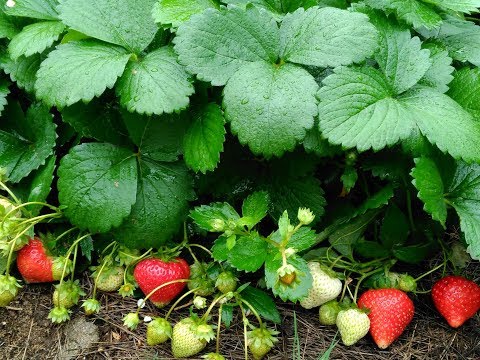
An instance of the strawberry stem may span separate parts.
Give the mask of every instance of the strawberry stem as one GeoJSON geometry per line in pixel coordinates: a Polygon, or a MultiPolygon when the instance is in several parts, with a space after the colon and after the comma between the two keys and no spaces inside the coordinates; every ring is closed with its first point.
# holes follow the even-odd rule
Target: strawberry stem
{"type": "Polygon", "coordinates": [[[33,202],[27,202],[16,206],[5,215],[5,218],[7,218],[13,213],[27,206],[32,205],[41,205],[49,208],[57,213],[59,213],[59,212],[58,208],[54,206],[47,203],[39,202],[35,202],[31,201],[33,202]]]}
{"type": "Polygon", "coordinates": [[[2,187],[11,197],[15,202],[15,203],[20,204],[21,202],[9,188],[1,181],[0,182],[0,187],[2,187]]]}
{"type": "Polygon", "coordinates": [[[197,247],[203,250],[209,254],[211,258],[212,256],[213,258],[213,255],[211,251],[205,247],[201,245],[193,243],[194,244],[188,244],[187,248],[189,248],[193,246],[193,247],[197,247]]]}
{"type": "Polygon", "coordinates": [[[221,326],[222,316],[222,312],[223,304],[221,304],[219,308],[218,321],[217,327],[216,346],[216,353],[219,353],[220,343],[221,326]]]}
{"type": "Polygon", "coordinates": [[[425,273],[414,279],[416,281],[414,282],[418,282],[421,279],[438,270],[443,267],[444,267],[445,263],[444,261],[443,263],[437,266],[425,273]]]}
{"type": "MultiPolygon", "coordinates": [[[[173,284],[180,283],[184,283],[190,281],[189,279],[176,279],[178,280],[173,280],[165,283],[158,286],[154,289],[145,297],[144,302],[145,302],[157,291],[161,289],[166,286],[173,284]]],[[[140,307],[138,307],[137,310],[137,314],[139,313],[140,307]]]]}
{"type": "Polygon", "coordinates": [[[94,281],[94,287],[92,295],[92,298],[95,299],[96,297],[97,283],[100,276],[103,270],[107,264],[107,261],[104,261],[101,266],[94,281]]]}
{"type": "Polygon", "coordinates": [[[189,295],[200,289],[200,287],[197,287],[197,288],[190,290],[184,294],[178,299],[175,302],[170,308],[165,317],[165,320],[169,320],[168,319],[172,312],[178,305],[181,301],[189,295]]]}
{"type": "Polygon", "coordinates": [[[242,306],[240,306],[240,308],[242,315],[244,331],[244,350],[245,360],[248,360],[248,345],[247,330],[247,326],[248,320],[246,317],[245,312],[242,306]]]}
{"type": "Polygon", "coordinates": [[[227,294],[223,294],[215,299],[214,299],[209,307],[205,313],[202,317],[203,320],[207,319],[210,313],[213,308],[217,303],[228,295],[228,292],[227,294]]]}
{"type": "Polygon", "coordinates": [[[259,323],[260,326],[264,325],[263,324],[262,320],[255,308],[247,301],[243,299],[240,299],[240,301],[246,305],[252,312],[257,319],[259,323]]]}

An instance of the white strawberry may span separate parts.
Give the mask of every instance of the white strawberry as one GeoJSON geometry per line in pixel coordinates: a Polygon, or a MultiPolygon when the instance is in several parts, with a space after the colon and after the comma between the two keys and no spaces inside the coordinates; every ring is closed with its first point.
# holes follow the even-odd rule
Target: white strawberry
{"type": "Polygon", "coordinates": [[[369,330],[370,326],[370,321],[366,313],[359,309],[353,308],[348,309],[340,311],[337,317],[336,324],[340,333],[343,343],[347,346],[353,345],[367,334],[369,330]]]}
{"type": "Polygon", "coordinates": [[[325,303],[338,297],[342,289],[342,284],[340,280],[336,278],[334,272],[327,269],[322,269],[321,265],[317,262],[311,262],[307,263],[313,279],[312,286],[307,296],[299,302],[301,306],[307,309],[317,307],[325,303]]]}

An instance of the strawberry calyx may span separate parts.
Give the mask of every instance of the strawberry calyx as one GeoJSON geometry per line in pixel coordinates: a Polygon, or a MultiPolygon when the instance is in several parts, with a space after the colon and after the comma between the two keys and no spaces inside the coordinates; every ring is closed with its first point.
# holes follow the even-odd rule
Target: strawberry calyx
{"type": "Polygon", "coordinates": [[[134,284],[130,283],[125,283],[119,288],[118,292],[123,298],[131,296],[133,296],[136,287],[134,284]]]}
{"type": "Polygon", "coordinates": [[[6,306],[17,296],[19,288],[21,288],[21,286],[16,278],[12,276],[8,275],[0,275],[0,307],[6,306]]]}
{"type": "Polygon", "coordinates": [[[89,316],[94,314],[99,313],[101,306],[100,302],[97,299],[91,298],[90,299],[84,300],[82,304],[82,306],[86,315],[89,316]]]}
{"type": "Polygon", "coordinates": [[[151,346],[157,345],[165,342],[172,337],[172,327],[170,323],[166,319],[162,318],[155,318],[150,322],[148,323],[147,328],[147,335],[146,333],[147,344],[151,346]]]}
{"type": "Polygon", "coordinates": [[[67,321],[70,320],[70,310],[64,307],[59,307],[55,306],[49,313],[48,317],[53,323],[57,323],[59,324],[67,321]]]}
{"type": "Polygon", "coordinates": [[[272,329],[269,329],[263,324],[256,328],[255,328],[247,333],[247,344],[250,351],[255,359],[260,359],[264,357],[273,347],[276,342],[278,342],[278,338],[275,336],[279,334],[279,332],[272,329]]]}
{"type": "Polygon", "coordinates": [[[128,313],[123,319],[124,322],[123,323],[125,326],[131,330],[135,330],[139,324],[140,322],[139,316],[138,313],[128,313]]]}
{"type": "Polygon", "coordinates": [[[53,296],[53,302],[56,307],[63,307],[68,309],[72,307],[78,303],[81,296],[86,295],[79,285],[79,280],[69,280],[55,285],[55,290],[53,296]]]}

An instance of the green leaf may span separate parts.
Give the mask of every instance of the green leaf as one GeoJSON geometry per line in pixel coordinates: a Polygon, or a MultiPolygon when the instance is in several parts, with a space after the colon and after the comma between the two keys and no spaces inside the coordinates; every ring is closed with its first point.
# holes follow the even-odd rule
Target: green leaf
{"type": "Polygon", "coordinates": [[[456,18],[452,16],[447,16],[438,30],[429,33],[421,32],[425,36],[432,36],[440,41],[448,50],[451,57],[455,60],[465,62],[467,61],[477,66],[480,66],[480,27],[471,22],[456,18]]]}
{"type": "Polygon", "coordinates": [[[60,13],[60,17],[65,24],[71,28],[89,36],[124,47],[130,51],[138,54],[148,46],[154,38],[158,28],[151,16],[151,12],[155,0],[63,0],[58,8],[60,13]]]}
{"type": "Polygon", "coordinates": [[[360,152],[371,148],[376,151],[397,143],[400,139],[405,138],[410,134],[414,125],[408,111],[402,103],[393,97],[394,92],[384,75],[377,70],[369,67],[355,68],[336,68],[334,73],[322,81],[324,85],[317,94],[320,100],[319,109],[319,124],[320,130],[329,142],[347,147],[356,147],[360,152]]]}
{"type": "Polygon", "coordinates": [[[312,277],[306,261],[300,257],[296,256],[292,256],[287,260],[290,265],[294,266],[296,270],[296,281],[288,286],[280,282],[277,271],[282,265],[282,259],[273,255],[270,255],[265,262],[265,279],[267,287],[271,289],[275,296],[279,297],[284,301],[288,300],[294,302],[303,298],[307,295],[312,285],[312,277]]]}
{"type": "Polygon", "coordinates": [[[457,70],[454,74],[454,78],[450,85],[450,89],[447,94],[458,103],[466,110],[475,117],[477,121],[480,121],[480,70],[476,68],[471,69],[467,67],[457,70]]]}
{"type": "Polygon", "coordinates": [[[375,69],[364,67],[355,69],[347,68],[337,68],[334,73],[324,80],[324,86],[319,92],[320,103],[319,108],[320,129],[330,142],[349,147],[356,147],[360,152],[369,149],[378,150],[394,144],[401,139],[406,139],[418,127],[431,143],[456,158],[461,158],[467,161],[478,161],[480,157],[480,149],[476,144],[480,134],[480,124],[458,104],[449,97],[429,88],[415,88],[396,98],[383,75],[375,69]],[[445,119],[449,119],[448,126],[445,125],[445,119]]]}
{"type": "Polygon", "coordinates": [[[306,135],[303,141],[303,145],[307,153],[313,153],[320,157],[332,157],[341,153],[341,148],[336,146],[331,145],[322,135],[318,128],[318,119],[315,123],[313,128],[307,130],[306,135]]]}
{"type": "Polygon", "coordinates": [[[228,304],[223,304],[222,306],[221,304],[222,314],[222,322],[225,324],[226,328],[229,328],[233,320],[233,306],[228,304]]]}
{"type": "Polygon", "coordinates": [[[200,172],[204,174],[208,171],[213,171],[217,166],[220,160],[220,153],[223,152],[223,144],[225,140],[226,131],[224,126],[225,122],[222,111],[219,106],[213,103],[203,105],[199,109],[194,109],[194,114],[193,119],[186,132],[183,143],[184,153],[184,159],[188,167],[196,172],[200,172]]]}
{"type": "Polygon", "coordinates": [[[218,4],[212,0],[158,0],[155,4],[153,8],[152,14],[155,21],[156,22],[166,26],[171,26],[176,28],[185,21],[189,20],[192,15],[200,13],[209,8],[218,8],[218,4]]]}
{"type": "Polygon", "coordinates": [[[197,207],[190,211],[190,216],[200,228],[209,231],[216,232],[220,231],[212,224],[217,220],[222,220],[226,223],[230,220],[238,220],[240,217],[234,208],[227,203],[213,203],[209,205],[204,205],[197,207]]]}
{"type": "Polygon", "coordinates": [[[343,187],[346,193],[349,193],[350,191],[355,185],[358,179],[358,175],[357,171],[354,167],[350,166],[347,166],[344,171],[340,179],[341,179],[342,183],[343,183],[343,187]]]}
{"type": "Polygon", "coordinates": [[[267,184],[267,190],[270,196],[271,205],[270,214],[274,219],[278,219],[285,209],[292,218],[296,218],[298,212],[298,208],[303,207],[308,208],[314,213],[315,217],[314,224],[320,219],[324,213],[324,207],[326,204],[324,197],[324,192],[321,187],[320,181],[314,177],[306,176],[307,177],[297,178],[290,177],[270,179],[271,183],[267,184]]]}
{"type": "Polygon", "coordinates": [[[144,156],[157,161],[176,161],[182,152],[183,137],[186,130],[186,117],[179,115],[168,115],[151,117],[123,112],[123,118],[126,126],[132,140],[139,148],[139,152],[144,156]]]}
{"type": "Polygon", "coordinates": [[[189,96],[194,93],[194,89],[189,80],[189,76],[181,65],[177,64],[177,57],[170,46],[165,46],[154,51],[148,54],[142,59],[129,63],[124,74],[120,79],[116,87],[117,94],[120,98],[120,104],[125,107],[131,112],[136,112],[147,115],[177,112],[186,108],[189,104],[189,96]]]}
{"type": "Polygon", "coordinates": [[[378,46],[378,34],[373,25],[369,23],[367,15],[329,7],[325,8],[314,7],[307,10],[301,8],[291,14],[287,14],[283,20],[280,30],[280,55],[283,60],[296,63],[321,67],[335,67],[360,62],[372,55],[378,46]]]}
{"type": "Polygon", "coordinates": [[[400,246],[394,247],[393,252],[394,256],[398,259],[404,262],[412,264],[417,264],[426,259],[429,254],[432,250],[432,244],[428,243],[422,243],[424,244],[419,244],[408,246],[400,246]]]}
{"type": "Polygon", "coordinates": [[[152,247],[158,248],[175,235],[185,220],[188,213],[189,201],[193,199],[192,179],[183,163],[179,162],[173,163],[158,163],[144,157],[139,162],[139,175],[136,202],[133,206],[130,214],[119,228],[114,230],[115,238],[126,246],[140,249],[152,247]]]}
{"type": "Polygon", "coordinates": [[[45,49],[50,47],[59,37],[63,32],[65,27],[60,21],[48,21],[44,22],[39,22],[24,27],[22,31],[12,38],[11,42],[9,43],[8,50],[12,59],[16,60],[22,55],[27,57],[37,53],[42,53],[45,49]]]}
{"type": "Polygon", "coordinates": [[[12,81],[16,82],[17,86],[21,88],[30,93],[34,92],[34,87],[36,79],[36,74],[39,68],[43,58],[40,54],[36,54],[27,58],[22,56],[15,61],[9,57],[3,58],[2,56],[2,61],[0,63],[0,67],[2,67],[5,73],[9,75],[12,81]]]}
{"type": "Polygon", "coordinates": [[[276,63],[279,51],[279,31],[276,22],[265,12],[249,6],[245,11],[237,7],[233,7],[227,10],[206,9],[203,13],[193,16],[178,28],[176,37],[174,38],[175,50],[179,55],[179,62],[186,66],[188,71],[197,75],[198,79],[209,82],[216,86],[225,85],[229,78],[242,66],[252,62],[264,61],[276,63]]]}
{"type": "Polygon", "coordinates": [[[478,8],[480,7],[480,0],[430,0],[431,3],[441,8],[458,12],[468,13],[474,12],[478,12],[478,8]]]}
{"type": "Polygon", "coordinates": [[[15,0],[15,5],[11,7],[5,7],[6,13],[11,16],[25,17],[46,20],[58,20],[58,13],[56,9],[58,2],[57,0],[15,0]]]}
{"type": "Polygon", "coordinates": [[[72,148],[69,153],[62,159],[58,170],[59,182],[58,180],[59,198],[61,205],[66,206],[65,214],[72,223],[82,229],[88,229],[91,233],[106,232],[113,227],[119,226],[124,219],[130,214],[132,206],[136,202],[137,179],[137,168],[136,159],[133,153],[125,149],[106,143],[85,143],[72,148]]]}
{"type": "Polygon", "coordinates": [[[390,253],[383,245],[377,242],[373,241],[368,241],[361,239],[355,243],[354,246],[356,252],[363,257],[369,259],[378,259],[388,257],[390,253]]]}
{"type": "Polygon", "coordinates": [[[212,247],[212,254],[213,258],[217,261],[226,261],[228,258],[229,250],[227,247],[227,237],[223,235],[221,236],[215,240],[214,244],[212,247]]]}
{"type": "Polygon", "coordinates": [[[380,236],[382,243],[387,249],[391,249],[394,245],[399,244],[401,245],[405,243],[408,237],[410,229],[408,221],[405,215],[396,205],[392,204],[387,210],[382,224],[380,232],[380,236]]]}
{"type": "MultiPolygon", "coordinates": [[[[283,13],[288,11],[283,11],[282,7],[284,0],[227,0],[221,1],[226,4],[231,4],[235,5],[244,9],[250,4],[254,5],[256,7],[263,9],[267,11],[277,20],[281,20],[283,17],[283,13]]],[[[296,4],[301,5],[302,1],[295,0],[296,4]]]]}
{"type": "Polygon", "coordinates": [[[11,39],[12,38],[19,32],[19,30],[11,17],[5,14],[2,8],[0,8],[0,39],[5,38],[11,39]]]}
{"type": "Polygon", "coordinates": [[[381,18],[374,22],[381,35],[381,40],[379,50],[376,54],[375,58],[396,94],[401,94],[416,84],[425,74],[431,66],[430,53],[429,49],[421,49],[421,40],[417,37],[412,38],[409,30],[393,24],[386,18],[381,18]]]}
{"type": "Polygon", "coordinates": [[[88,261],[91,262],[92,257],[92,253],[94,249],[93,240],[91,236],[89,236],[85,238],[79,243],[81,251],[83,256],[85,256],[88,261]]]}
{"type": "Polygon", "coordinates": [[[267,256],[267,242],[260,237],[258,233],[253,232],[248,236],[242,236],[237,239],[234,247],[230,251],[228,255],[228,261],[238,270],[249,272],[253,272],[261,268],[267,256]]]}
{"type": "Polygon", "coordinates": [[[0,79],[0,114],[4,109],[7,104],[7,97],[10,92],[9,87],[10,83],[6,80],[4,79],[0,79]]]}
{"type": "Polygon", "coordinates": [[[48,55],[47,59],[42,63],[38,72],[35,87],[37,97],[43,100],[46,104],[62,108],[73,104],[81,100],[87,102],[100,95],[108,88],[112,88],[120,75],[123,73],[130,56],[124,49],[111,45],[103,44],[93,40],[84,40],[60,45],[48,55]]]}
{"type": "Polygon", "coordinates": [[[390,200],[394,195],[394,189],[392,185],[388,184],[367,199],[356,209],[353,212],[348,218],[351,219],[354,217],[365,214],[367,211],[372,210],[379,209],[388,204],[390,200]]]}
{"type": "Polygon", "coordinates": [[[108,142],[119,145],[127,142],[123,122],[119,112],[110,104],[106,104],[103,99],[94,99],[87,104],[79,102],[63,109],[61,112],[63,121],[69,124],[83,137],[95,139],[101,142],[108,142]]]}
{"type": "Polygon", "coordinates": [[[241,298],[249,303],[257,312],[260,316],[266,320],[277,324],[281,323],[281,317],[276,305],[273,299],[265,292],[251,286],[249,286],[241,292],[241,298]]]}
{"type": "Polygon", "coordinates": [[[316,232],[308,227],[301,227],[298,231],[293,234],[288,243],[288,247],[294,248],[298,252],[304,251],[309,249],[316,244],[317,240],[317,236],[316,232]]]}
{"type": "Polygon", "coordinates": [[[425,157],[415,159],[415,166],[411,172],[413,179],[412,183],[418,189],[418,197],[424,202],[424,209],[427,213],[431,214],[433,219],[438,221],[445,227],[447,216],[447,205],[444,198],[445,189],[440,171],[434,161],[425,157]]]}
{"type": "Polygon", "coordinates": [[[13,103],[11,107],[7,107],[3,116],[0,128],[0,165],[7,170],[6,174],[9,181],[16,183],[44,164],[46,159],[52,154],[56,139],[55,126],[48,108],[39,104],[30,106],[25,116],[17,103],[13,103]]]}
{"type": "Polygon", "coordinates": [[[448,52],[444,48],[433,43],[424,43],[422,47],[428,49],[430,52],[430,57],[432,64],[419,83],[429,86],[442,93],[448,92],[449,87],[448,85],[453,79],[452,73],[455,67],[451,66],[453,60],[448,56],[448,52]]]}
{"type": "Polygon", "coordinates": [[[264,191],[258,191],[249,195],[244,201],[242,207],[242,214],[244,218],[248,218],[248,222],[247,227],[251,228],[257,224],[267,215],[269,208],[270,202],[268,193],[264,191]]]}
{"type": "Polygon", "coordinates": [[[434,7],[431,5],[422,1],[416,0],[366,0],[365,3],[369,6],[378,9],[389,11],[394,11],[398,17],[407,23],[413,25],[414,28],[419,28],[424,27],[428,29],[434,28],[440,25],[442,21],[441,16],[436,12],[434,7]]]}
{"type": "Polygon", "coordinates": [[[329,236],[329,241],[333,248],[343,255],[351,258],[352,256],[353,248],[357,242],[362,236],[367,226],[375,219],[379,212],[371,210],[355,218],[349,222],[342,225],[334,232],[329,236]]]}
{"type": "Polygon", "coordinates": [[[231,123],[232,132],[237,135],[242,144],[248,144],[253,153],[263,155],[267,157],[276,156],[281,156],[284,152],[293,150],[297,143],[305,138],[306,130],[313,126],[317,111],[315,95],[318,86],[311,75],[303,69],[291,64],[285,64],[279,67],[265,62],[256,62],[242,67],[229,80],[224,90],[224,100],[225,116],[231,123]]]}
{"type": "MultiPolygon", "coordinates": [[[[45,202],[47,198],[50,193],[55,169],[56,156],[52,156],[46,161],[45,165],[41,166],[37,171],[35,171],[31,180],[29,183],[29,189],[27,201],[30,202],[45,202]]],[[[40,205],[31,205],[26,208],[31,212],[31,214],[34,216],[38,215],[43,207],[40,205]]]]}
{"type": "Polygon", "coordinates": [[[3,252],[1,252],[0,255],[0,274],[4,274],[5,270],[6,271],[8,259],[8,256],[4,256],[3,252]]]}

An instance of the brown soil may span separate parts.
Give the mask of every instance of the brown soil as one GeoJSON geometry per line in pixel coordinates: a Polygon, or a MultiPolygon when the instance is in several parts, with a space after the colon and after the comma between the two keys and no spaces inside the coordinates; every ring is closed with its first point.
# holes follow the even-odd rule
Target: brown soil
{"type": "MultiPolygon", "coordinates": [[[[467,360],[480,360],[480,313],[458,329],[451,329],[434,309],[428,294],[413,296],[416,308],[415,318],[402,335],[388,350],[379,350],[368,335],[353,347],[346,347],[338,343],[331,355],[331,359],[358,360],[362,359],[389,360],[427,359],[444,360],[456,359],[467,360]]],[[[56,359],[64,340],[63,329],[66,325],[53,325],[47,318],[51,305],[52,285],[29,285],[23,289],[18,299],[8,308],[0,310],[0,360],[28,359],[33,360],[56,359]]],[[[100,341],[78,355],[76,359],[120,359],[165,360],[172,359],[168,344],[150,348],[145,343],[145,327],[142,323],[134,333],[123,327],[122,318],[126,313],[136,308],[136,299],[123,299],[115,294],[102,294],[101,299],[103,307],[101,313],[91,319],[100,329],[100,341]]],[[[335,327],[319,326],[316,311],[308,311],[294,305],[278,304],[283,317],[283,325],[276,328],[281,332],[279,342],[267,358],[271,360],[316,360],[329,347],[336,335],[335,327]],[[300,343],[296,351],[300,356],[293,356],[294,342],[294,312],[296,313],[300,343]]],[[[230,329],[222,329],[221,342],[221,353],[228,359],[244,359],[243,337],[241,321],[236,320],[230,329]]],[[[480,267],[478,263],[470,265],[468,271],[477,284],[480,280],[480,267]]],[[[148,305],[142,312],[143,315],[155,316],[165,312],[148,305]]],[[[173,321],[180,319],[189,313],[184,309],[174,313],[173,321]]],[[[422,285],[428,288],[434,278],[425,280],[422,285]]],[[[80,309],[74,309],[72,317],[81,316],[80,309]]],[[[207,347],[206,352],[216,350],[213,342],[207,347]]],[[[86,279],[84,283],[88,291],[92,286],[86,279]]]]}

